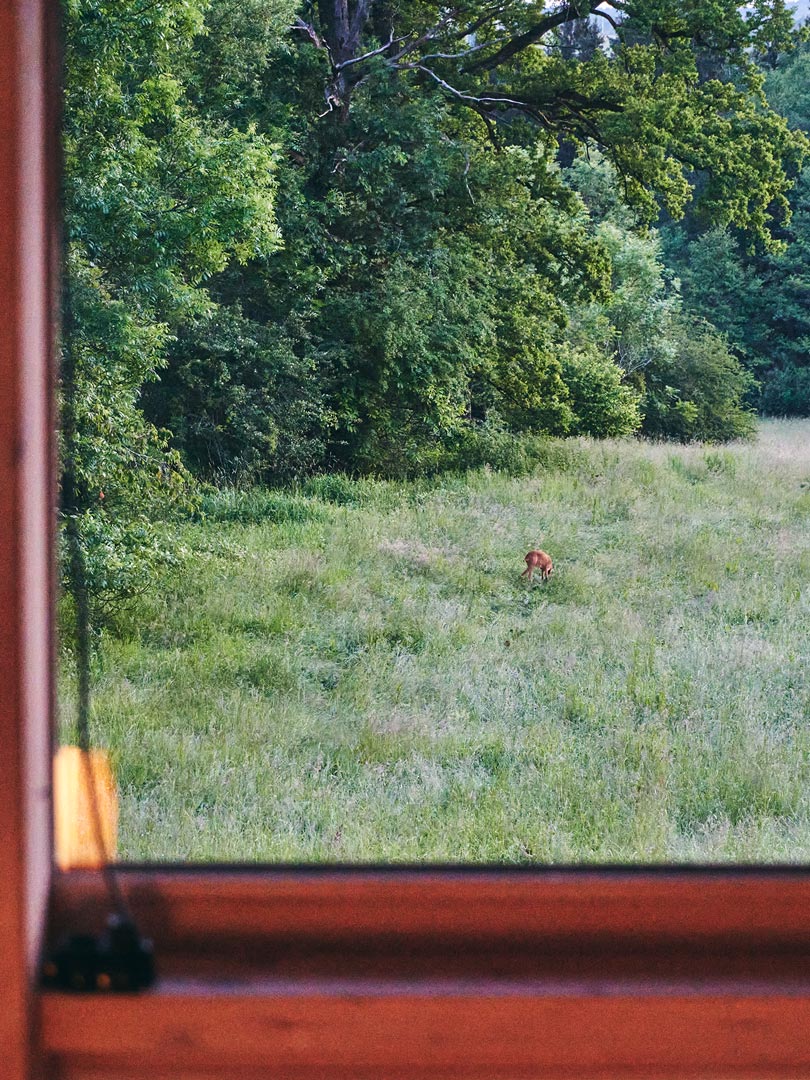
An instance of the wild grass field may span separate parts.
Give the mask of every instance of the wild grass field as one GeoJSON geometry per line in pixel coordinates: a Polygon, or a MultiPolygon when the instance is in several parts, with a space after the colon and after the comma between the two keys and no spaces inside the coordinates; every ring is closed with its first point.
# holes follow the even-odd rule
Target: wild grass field
{"type": "MultiPolygon", "coordinates": [[[[111,748],[121,791],[121,858],[137,860],[402,861],[553,862],[691,860],[810,860],[810,422],[763,422],[756,442],[722,448],[585,440],[548,443],[543,461],[526,477],[484,470],[409,483],[320,478],[293,492],[226,492],[207,498],[204,519],[183,526],[183,541],[194,554],[187,571],[163,581],[104,632],[96,662],[95,741],[111,748]],[[556,570],[550,583],[529,589],[520,576],[525,551],[538,545],[553,554],[556,570]]],[[[62,690],[68,703],[72,683],[67,662],[62,690]]]]}

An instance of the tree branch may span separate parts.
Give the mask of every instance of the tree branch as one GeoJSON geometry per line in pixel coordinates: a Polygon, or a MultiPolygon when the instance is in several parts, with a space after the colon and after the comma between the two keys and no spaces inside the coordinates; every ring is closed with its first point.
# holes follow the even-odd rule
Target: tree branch
{"type": "Polygon", "coordinates": [[[544,126],[551,128],[552,123],[539,108],[521,100],[499,95],[474,95],[466,93],[454,87],[430,68],[420,63],[415,63],[408,65],[401,65],[402,69],[420,70],[430,76],[444,89],[458,99],[469,103],[474,106],[489,106],[493,107],[506,105],[514,107],[538,120],[544,126]]]}
{"type": "Polygon", "coordinates": [[[619,33],[621,28],[619,22],[610,14],[597,6],[597,7],[591,9],[591,14],[603,18],[619,33]]]}
{"type": "Polygon", "coordinates": [[[328,48],[323,40],[317,32],[312,24],[307,23],[298,16],[295,23],[291,27],[292,30],[300,30],[306,33],[318,49],[328,48]]]}
{"type": "Polygon", "coordinates": [[[421,55],[420,61],[424,62],[428,60],[439,59],[462,59],[491,46],[507,39],[500,39],[500,41],[482,43],[456,53],[444,53],[440,52],[421,55]]]}
{"type": "Polygon", "coordinates": [[[484,58],[469,66],[466,71],[479,73],[493,70],[527,48],[541,40],[549,31],[581,16],[576,15],[570,4],[568,3],[554,13],[548,15],[536,23],[523,33],[511,39],[491,56],[484,58]]]}
{"type": "Polygon", "coordinates": [[[349,59],[341,63],[335,65],[335,71],[342,71],[348,67],[362,62],[373,57],[381,54],[388,50],[392,45],[404,42],[407,38],[403,37],[396,39],[392,36],[387,43],[377,48],[359,56],[349,59]]]}

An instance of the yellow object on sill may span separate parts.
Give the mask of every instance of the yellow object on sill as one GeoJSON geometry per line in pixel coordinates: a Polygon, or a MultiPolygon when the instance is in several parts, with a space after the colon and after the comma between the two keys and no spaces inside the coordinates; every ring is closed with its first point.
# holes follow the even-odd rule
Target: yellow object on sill
{"type": "Polygon", "coordinates": [[[64,746],[59,749],[54,760],[54,834],[55,860],[58,867],[63,870],[96,868],[116,858],[118,815],[118,799],[109,757],[104,750],[92,750],[85,752],[74,746],[64,746]]]}

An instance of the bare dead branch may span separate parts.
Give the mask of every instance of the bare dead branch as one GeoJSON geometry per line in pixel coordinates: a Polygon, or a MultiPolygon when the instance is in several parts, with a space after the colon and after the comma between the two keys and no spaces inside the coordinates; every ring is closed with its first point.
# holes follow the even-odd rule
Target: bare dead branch
{"type": "Polygon", "coordinates": [[[317,32],[312,24],[306,23],[302,18],[298,17],[290,29],[295,30],[299,30],[305,32],[318,49],[323,49],[327,47],[323,40],[317,32]]]}
{"type": "Polygon", "coordinates": [[[444,89],[458,99],[480,107],[488,106],[492,108],[505,105],[513,107],[535,118],[545,126],[550,128],[552,124],[548,117],[536,106],[525,101],[508,97],[504,95],[475,95],[466,93],[454,87],[430,68],[420,63],[416,63],[408,65],[402,65],[402,68],[422,71],[431,77],[444,89]]]}
{"type": "Polygon", "coordinates": [[[388,42],[364,54],[347,60],[334,66],[336,71],[341,71],[353,65],[360,63],[373,57],[382,54],[394,45],[397,45],[405,41],[407,37],[393,38],[393,35],[388,42]]]}

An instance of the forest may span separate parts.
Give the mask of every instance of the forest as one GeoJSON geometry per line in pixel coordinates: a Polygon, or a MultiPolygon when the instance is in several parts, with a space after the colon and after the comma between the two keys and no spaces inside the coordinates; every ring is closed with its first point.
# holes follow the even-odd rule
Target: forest
{"type": "Polygon", "coordinates": [[[463,0],[455,5],[392,0],[68,0],[65,7],[64,186],[66,241],[64,344],[66,478],[62,512],[81,538],[93,595],[105,603],[138,592],[152,571],[178,557],[153,524],[193,510],[205,486],[291,485],[322,471],[403,479],[485,464],[493,448],[518,436],[631,436],[716,442],[749,437],[757,415],[810,415],[810,172],[805,165],[810,123],[810,45],[784,0],[760,0],[744,8],[727,0],[623,0],[619,3],[463,0]]]}

